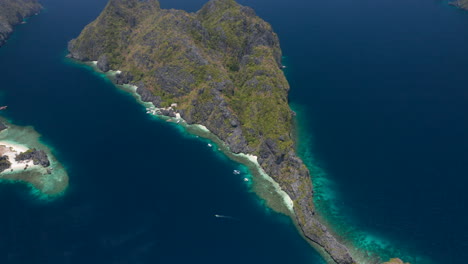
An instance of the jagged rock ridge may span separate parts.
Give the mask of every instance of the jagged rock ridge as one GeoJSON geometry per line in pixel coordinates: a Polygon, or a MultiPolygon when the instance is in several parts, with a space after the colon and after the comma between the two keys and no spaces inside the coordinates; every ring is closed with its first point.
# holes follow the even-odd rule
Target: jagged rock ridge
{"type": "Polygon", "coordinates": [[[348,251],[317,219],[312,199],[312,185],[308,169],[294,151],[293,124],[293,114],[288,105],[289,85],[281,69],[281,51],[278,38],[269,24],[259,18],[251,8],[239,5],[233,0],[212,0],[196,13],[188,13],[184,11],[161,9],[157,0],[111,0],[98,18],[84,29],[78,38],[69,42],[70,57],[83,61],[98,61],[98,67],[105,72],[111,69],[123,71],[114,80],[119,84],[130,83],[139,86],[137,91],[143,99],[160,107],[166,107],[177,102],[176,110],[189,124],[201,124],[229,145],[232,152],[256,155],[261,166],[282,188],[293,200],[296,219],[305,236],[320,246],[339,264],[355,263],[348,251]]]}

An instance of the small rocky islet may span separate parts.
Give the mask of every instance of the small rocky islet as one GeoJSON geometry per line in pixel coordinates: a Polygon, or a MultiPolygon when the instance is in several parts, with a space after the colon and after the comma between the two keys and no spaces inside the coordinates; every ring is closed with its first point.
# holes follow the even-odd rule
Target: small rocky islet
{"type": "Polygon", "coordinates": [[[110,0],[104,10],[95,21],[86,26],[78,37],[69,42],[69,57],[82,62],[93,62],[102,72],[116,71],[114,82],[121,85],[126,84],[135,86],[142,101],[151,103],[156,107],[164,110],[160,114],[172,117],[180,116],[188,124],[198,124],[204,126],[229,147],[233,153],[242,153],[255,156],[262,169],[277,182],[293,201],[293,219],[307,239],[338,264],[358,263],[348,249],[319,219],[312,200],[312,184],[309,171],[295,152],[295,139],[293,123],[294,115],[288,104],[289,85],[282,70],[282,54],[278,37],[273,31],[271,25],[258,17],[253,9],[240,5],[233,0],[211,0],[195,13],[172,9],[161,9],[158,0],[110,0]]]}
{"type": "Polygon", "coordinates": [[[50,152],[47,147],[38,142],[40,136],[30,127],[21,127],[13,125],[4,120],[0,120],[0,180],[27,183],[37,191],[39,196],[49,198],[55,196],[64,192],[68,186],[68,176],[65,170],[50,152]]]}

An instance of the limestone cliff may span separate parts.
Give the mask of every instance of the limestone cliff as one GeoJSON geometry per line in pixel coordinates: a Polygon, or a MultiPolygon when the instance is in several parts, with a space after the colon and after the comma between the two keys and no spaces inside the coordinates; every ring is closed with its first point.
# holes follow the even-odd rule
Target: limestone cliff
{"type": "Polygon", "coordinates": [[[40,11],[41,7],[37,0],[0,0],[0,47],[4,44],[10,35],[13,31],[13,26],[14,26],[22,22],[25,18],[30,16],[40,11]]]}
{"type": "Polygon", "coordinates": [[[288,83],[281,69],[281,51],[278,38],[269,24],[258,17],[252,9],[238,4],[233,0],[212,0],[196,13],[188,13],[184,11],[161,9],[157,0],[110,0],[105,9],[96,20],[84,28],[80,36],[69,43],[70,57],[83,61],[98,61],[98,66],[103,72],[111,69],[123,71],[116,78],[117,84],[130,83],[139,86],[137,91],[143,99],[159,107],[165,107],[177,102],[177,108],[173,111],[168,111],[166,115],[174,115],[176,110],[189,123],[203,125],[229,145],[232,152],[256,155],[261,166],[282,188],[293,199],[296,220],[306,237],[321,247],[339,264],[355,263],[348,250],[318,221],[312,199],[313,192],[309,171],[295,153],[293,133],[293,114],[288,105],[288,83]]]}

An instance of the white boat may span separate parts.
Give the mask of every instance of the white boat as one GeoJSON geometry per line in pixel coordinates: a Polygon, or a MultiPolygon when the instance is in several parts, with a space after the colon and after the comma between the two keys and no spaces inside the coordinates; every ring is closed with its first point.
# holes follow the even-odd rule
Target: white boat
{"type": "Polygon", "coordinates": [[[212,144],[207,144],[208,147],[212,147],[212,144]]]}
{"type": "Polygon", "coordinates": [[[239,170],[233,170],[233,174],[238,175],[241,173],[239,170]]]}
{"type": "Polygon", "coordinates": [[[247,178],[242,179],[246,182],[248,182],[250,180],[247,178]]]}

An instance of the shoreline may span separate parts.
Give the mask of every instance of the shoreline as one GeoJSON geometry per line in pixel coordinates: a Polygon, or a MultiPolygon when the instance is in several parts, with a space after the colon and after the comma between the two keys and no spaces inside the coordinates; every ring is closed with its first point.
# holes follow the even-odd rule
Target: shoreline
{"type": "Polygon", "coordinates": [[[252,181],[252,191],[256,193],[260,198],[266,202],[267,206],[275,211],[290,216],[295,223],[295,216],[293,208],[294,202],[290,197],[272,177],[268,175],[257,161],[257,156],[244,153],[235,153],[231,152],[229,146],[215,135],[205,126],[201,124],[188,124],[177,112],[176,117],[169,117],[164,115],[158,114],[161,110],[166,110],[169,108],[157,108],[150,102],[144,102],[136,91],[138,86],[131,84],[126,84],[120,85],[115,83],[112,78],[117,74],[122,72],[118,70],[110,70],[107,72],[102,72],[97,66],[98,61],[90,61],[82,62],[70,58],[66,59],[74,64],[82,65],[92,69],[96,73],[101,74],[117,88],[131,94],[136,99],[138,103],[146,108],[146,112],[156,119],[172,123],[184,129],[188,134],[202,138],[210,141],[217,146],[217,150],[233,161],[241,164],[247,167],[255,180],[252,181]],[[271,193],[275,190],[275,194],[271,193]],[[150,111],[153,113],[148,113],[150,111]]]}
{"type": "MultiPolygon", "coordinates": [[[[147,113],[158,119],[178,125],[191,135],[198,136],[210,141],[218,146],[217,150],[230,159],[247,167],[254,178],[252,187],[252,191],[261,199],[265,202],[267,207],[272,209],[276,212],[289,216],[299,233],[323,258],[327,264],[337,264],[324,249],[323,247],[307,238],[303,233],[301,228],[297,222],[294,210],[294,202],[290,197],[273,178],[266,173],[257,160],[257,156],[251,154],[241,153],[237,154],[230,151],[229,146],[210,131],[206,126],[199,124],[187,124],[185,120],[177,113],[177,117],[170,117],[157,113],[163,110],[168,110],[168,108],[157,108],[150,102],[145,102],[141,100],[141,96],[137,93],[138,86],[131,84],[126,84],[120,85],[113,82],[112,77],[121,72],[120,70],[103,72],[97,68],[97,61],[92,61],[91,63],[79,62],[91,67],[96,72],[102,74],[118,88],[130,93],[140,104],[146,107],[147,113]],[[275,191],[276,195],[271,196],[271,191],[275,191]],[[265,184],[269,185],[268,187],[260,186],[265,184]],[[148,113],[148,111],[155,111],[152,113],[148,113]]],[[[362,248],[355,244],[354,238],[348,238],[340,235],[340,228],[336,228],[320,211],[318,217],[319,222],[326,226],[331,234],[342,242],[346,246],[353,257],[359,264],[378,264],[390,260],[390,258],[386,260],[377,254],[377,252],[362,248]]],[[[294,131],[295,134],[299,133],[298,120],[295,120],[294,131]]],[[[400,259],[392,256],[391,259],[400,259]]],[[[300,140],[297,136],[296,143],[300,140]]],[[[173,109],[169,106],[169,110],[173,109]]],[[[308,168],[310,164],[306,164],[308,168]]],[[[359,234],[364,236],[364,233],[359,234]]]]}
{"type": "MultiPolygon", "coordinates": [[[[0,48],[6,44],[13,34],[15,30],[18,25],[26,24],[27,19],[31,18],[31,17],[39,14],[43,8],[37,1],[31,2],[31,6],[27,7],[21,6],[17,7],[16,11],[18,15],[17,19],[14,21],[8,21],[7,18],[5,22],[5,18],[0,17],[1,22],[3,22],[8,26],[2,30],[4,31],[0,31],[0,48]],[[22,11],[25,14],[21,14],[22,11]]],[[[6,2],[6,8],[11,7],[10,3],[6,2]]],[[[25,4],[23,3],[17,3],[20,4],[25,4]]]]}
{"type": "MultiPolygon", "coordinates": [[[[129,93],[136,99],[138,103],[146,108],[147,114],[151,114],[155,119],[172,123],[180,127],[189,134],[195,136],[208,140],[215,144],[218,148],[217,150],[233,161],[246,166],[251,173],[254,180],[252,180],[251,191],[255,193],[261,200],[265,202],[265,206],[276,212],[283,214],[289,217],[301,236],[305,239],[307,243],[319,253],[327,264],[336,264],[336,261],[332,259],[331,255],[323,247],[312,240],[305,235],[302,228],[297,220],[297,216],[294,211],[294,202],[290,197],[272,177],[267,174],[258,162],[255,155],[241,153],[237,154],[232,152],[227,144],[212,133],[204,125],[198,124],[188,124],[181,118],[179,114],[175,117],[171,117],[155,113],[162,109],[167,110],[167,108],[157,108],[150,102],[144,102],[141,97],[137,92],[138,87],[133,84],[116,84],[112,78],[122,71],[118,70],[110,70],[107,72],[102,72],[97,65],[98,61],[79,61],[71,58],[66,59],[74,64],[85,66],[104,77],[109,81],[117,88],[129,93]],[[148,113],[148,111],[156,111],[153,113],[148,113]]],[[[356,258],[359,254],[359,249],[345,243],[353,257],[356,258]]],[[[318,221],[327,228],[331,227],[330,223],[320,216],[318,221]]],[[[349,241],[338,234],[332,230],[330,233],[341,241],[349,241]]],[[[382,261],[373,262],[361,261],[357,258],[359,261],[355,264],[376,264],[382,261]]],[[[299,128],[294,127],[294,133],[299,128]]]]}
{"type": "Polygon", "coordinates": [[[11,164],[9,169],[5,169],[4,174],[11,173],[17,173],[24,170],[32,170],[42,168],[38,165],[34,165],[33,160],[23,161],[18,161],[15,159],[16,155],[27,151],[29,148],[25,146],[15,142],[15,143],[4,140],[5,141],[0,141],[0,156],[7,155],[11,164]]]}
{"type": "Polygon", "coordinates": [[[64,195],[68,187],[69,178],[65,169],[58,161],[52,153],[49,147],[40,142],[40,135],[31,126],[22,127],[14,125],[4,118],[0,116],[0,122],[5,123],[7,128],[0,132],[0,156],[7,155],[12,167],[6,169],[0,173],[0,182],[9,182],[27,185],[31,188],[30,193],[35,196],[40,200],[50,200],[64,195]],[[29,158],[25,161],[16,161],[15,157],[19,154],[27,151],[31,149],[36,149],[45,153],[49,164],[47,165],[34,164],[33,158],[29,158]]]}
{"type": "Polygon", "coordinates": [[[216,149],[230,159],[247,167],[252,174],[254,179],[252,182],[252,188],[255,193],[269,205],[267,206],[278,212],[290,216],[292,219],[294,215],[293,205],[294,206],[293,200],[289,196],[272,177],[267,174],[260,165],[257,160],[258,157],[250,154],[242,153],[237,154],[230,151],[229,146],[215,135],[205,126],[201,124],[189,124],[182,118],[181,118],[179,113],[176,113],[176,117],[170,117],[163,115],[157,113],[162,110],[166,110],[168,109],[155,107],[152,103],[142,101],[140,95],[135,91],[139,88],[135,85],[129,84],[119,85],[114,83],[109,77],[114,76],[120,72],[119,70],[113,71],[111,70],[106,73],[101,72],[97,67],[97,62],[93,61],[90,66],[96,71],[103,74],[108,77],[109,80],[113,82],[116,87],[121,87],[126,91],[130,92],[137,100],[142,105],[154,109],[154,112],[148,113],[158,119],[173,123],[178,125],[184,129],[187,133],[212,141],[218,148],[216,149]],[[277,193],[272,197],[268,197],[267,193],[271,193],[272,189],[277,193]],[[266,185],[268,188],[261,188],[261,185],[266,185]],[[263,182],[259,180],[263,178],[263,182]],[[263,192],[263,196],[259,194],[263,192]],[[283,203],[282,205],[278,203],[283,203]]]}
{"type": "Polygon", "coordinates": [[[330,179],[325,171],[317,165],[314,153],[309,149],[314,139],[305,127],[300,125],[308,122],[304,118],[304,106],[292,102],[291,107],[296,114],[295,119],[296,129],[295,134],[298,141],[303,142],[303,147],[297,149],[298,156],[302,159],[313,175],[314,185],[314,202],[319,213],[320,221],[331,227],[330,231],[335,237],[340,237],[342,242],[349,250],[359,264],[385,264],[392,259],[399,259],[406,263],[408,262],[412,264],[422,263],[427,264],[435,264],[429,257],[420,252],[410,251],[410,244],[403,247],[397,247],[405,241],[392,240],[384,235],[372,230],[368,231],[354,219],[354,215],[346,215],[340,205],[339,193],[333,189],[334,181],[330,179]]]}

